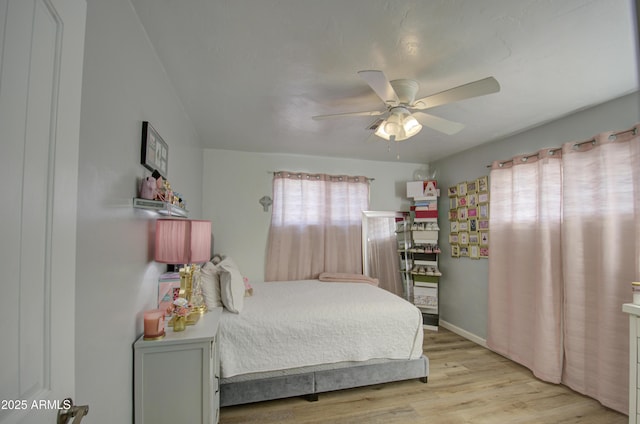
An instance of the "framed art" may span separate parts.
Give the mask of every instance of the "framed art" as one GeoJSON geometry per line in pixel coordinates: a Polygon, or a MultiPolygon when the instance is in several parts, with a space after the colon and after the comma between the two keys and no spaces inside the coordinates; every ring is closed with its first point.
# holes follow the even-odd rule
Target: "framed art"
{"type": "Polygon", "coordinates": [[[488,258],[489,256],[489,247],[485,247],[481,246],[479,250],[479,254],[480,258],[488,258]]]}
{"type": "Polygon", "coordinates": [[[449,198],[449,209],[452,210],[456,210],[456,209],[458,206],[458,198],[456,197],[451,197],[453,198],[449,198]]]}
{"type": "Polygon", "coordinates": [[[483,193],[478,193],[478,203],[487,203],[489,200],[489,193],[487,192],[483,193]]]}
{"type": "Polygon", "coordinates": [[[468,257],[469,255],[469,251],[468,246],[461,246],[460,249],[460,257],[468,257]]]}
{"type": "Polygon", "coordinates": [[[487,176],[483,176],[483,177],[478,178],[477,183],[477,188],[478,192],[487,192],[488,190],[488,178],[487,176]]]}
{"type": "Polygon", "coordinates": [[[469,208],[467,212],[467,216],[470,218],[475,218],[478,216],[478,212],[477,208],[469,208]]]}
{"type": "Polygon", "coordinates": [[[458,222],[459,221],[451,221],[450,224],[450,232],[453,233],[457,233],[459,229],[458,222]]]}
{"type": "Polygon", "coordinates": [[[452,221],[457,220],[457,210],[455,209],[453,209],[449,211],[449,221],[452,221]]]}
{"type": "Polygon", "coordinates": [[[469,218],[468,223],[468,230],[472,232],[478,231],[478,222],[477,218],[469,218]]]}
{"type": "Polygon", "coordinates": [[[168,167],[168,145],[151,125],[148,121],[144,121],[142,127],[141,160],[141,164],[151,171],[157,170],[163,178],[167,179],[168,167]]]}
{"type": "Polygon", "coordinates": [[[480,204],[478,208],[478,217],[481,218],[488,218],[489,216],[489,205],[487,204],[480,204]]]}
{"type": "Polygon", "coordinates": [[[468,207],[474,207],[477,205],[478,201],[478,195],[475,193],[471,193],[467,195],[467,203],[468,207]]]}
{"type": "Polygon", "coordinates": [[[452,244],[457,244],[459,239],[457,233],[452,233],[450,234],[449,235],[449,243],[452,244]]]}
{"type": "Polygon", "coordinates": [[[462,220],[464,221],[458,221],[458,231],[468,231],[469,229],[469,224],[467,220],[462,220]]]}
{"type": "Polygon", "coordinates": [[[469,243],[469,233],[467,232],[461,232],[458,234],[459,238],[459,244],[462,245],[468,245],[469,243]]]}
{"type": "Polygon", "coordinates": [[[477,190],[477,180],[475,180],[467,183],[467,193],[475,193],[477,190]]]}
{"type": "Polygon", "coordinates": [[[457,195],[457,186],[453,186],[448,188],[448,197],[456,197],[457,195]]]}
{"type": "Polygon", "coordinates": [[[470,232],[468,238],[469,236],[469,244],[476,245],[479,243],[479,236],[477,232],[470,232]]]}
{"type": "Polygon", "coordinates": [[[489,228],[489,220],[487,219],[479,219],[478,222],[478,230],[488,230],[489,228]]]}
{"type": "Polygon", "coordinates": [[[479,259],[480,257],[480,247],[477,245],[473,245],[469,246],[469,257],[473,259],[479,259]]]}
{"type": "Polygon", "coordinates": [[[480,236],[479,244],[482,246],[488,246],[489,244],[489,232],[487,231],[481,231],[479,232],[480,236]]]}
{"type": "Polygon", "coordinates": [[[459,257],[460,255],[460,246],[458,245],[452,245],[451,247],[451,251],[452,257],[459,257]]]}
{"type": "Polygon", "coordinates": [[[462,207],[458,208],[458,220],[461,221],[467,220],[468,216],[468,209],[465,207],[462,207]]]}
{"type": "Polygon", "coordinates": [[[458,196],[466,196],[467,192],[467,184],[466,182],[462,182],[458,184],[458,196]]]}

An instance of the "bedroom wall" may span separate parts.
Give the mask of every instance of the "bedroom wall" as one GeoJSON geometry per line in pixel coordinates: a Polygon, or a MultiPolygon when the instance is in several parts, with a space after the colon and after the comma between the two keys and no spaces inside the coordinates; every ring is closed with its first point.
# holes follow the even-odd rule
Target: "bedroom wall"
{"type": "Polygon", "coordinates": [[[252,281],[262,281],[264,276],[266,244],[271,214],[271,208],[266,213],[258,202],[261,197],[272,194],[272,172],[279,170],[336,174],[361,175],[376,179],[371,183],[370,196],[370,210],[408,210],[409,203],[406,197],[406,181],[411,180],[415,170],[425,167],[419,163],[387,162],[280,154],[267,154],[205,149],[204,156],[203,191],[203,217],[212,220],[214,239],[214,251],[233,257],[244,274],[252,281]]]}
{"type": "Polygon", "coordinates": [[[156,214],[132,209],[132,199],[137,194],[137,181],[149,173],[140,165],[141,121],[149,120],[169,145],[169,182],[188,199],[191,217],[200,218],[202,185],[202,149],[195,131],[160,64],[132,7],[128,0],[88,0],[81,120],[78,199],[76,311],[76,403],[90,405],[90,414],[86,420],[92,423],[132,423],[133,405],[132,395],[133,367],[132,344],[142,332],[142,311],[155,306],[157,276],[165,267],[152,261],[152,229],[156,214]]]}
{"type": "MultiPolygon", "coordinates": [[[[637,92],[574,114],[519,134],[457,154],[430,164],[439,171],[438,185],[444,189],[457,183],[490,174],[487,166],[495,160],[506,160],[518,154],[531,153],[546,147],[559,146],[565,142],[585,140],[596,134],[607,131],[623,130],[631,127],[640,120],[640,96],[637,92]]],[[[475,260],[467,258],[451,258],[448,237],[449,220],[447,214],[441,212],[440,218],[442,254],[440,258],[440,265],[443,275],[441,279],[440,294],[441,319],[482,340],[486,340],[487,332],[487,312],[488,260],[475,260]]],[[[448,211],[448,200],[446,195],[441,197],[438,208],[442,211],[448,211]]]]}

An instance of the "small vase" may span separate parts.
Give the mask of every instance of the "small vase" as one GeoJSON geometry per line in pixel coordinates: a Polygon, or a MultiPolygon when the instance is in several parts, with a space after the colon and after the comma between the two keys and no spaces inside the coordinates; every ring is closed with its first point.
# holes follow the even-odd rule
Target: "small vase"
{"type": "Polygon", "coordinates": [[[186,327],[186,317],[181,316],[177,316],[175,319],[173,326],[173,331],[176,332],[180,331],[184,331],[186,327]]]}

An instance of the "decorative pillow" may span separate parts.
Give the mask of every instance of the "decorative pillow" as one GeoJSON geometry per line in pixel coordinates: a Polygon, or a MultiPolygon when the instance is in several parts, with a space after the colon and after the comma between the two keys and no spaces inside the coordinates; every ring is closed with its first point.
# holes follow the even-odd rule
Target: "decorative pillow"
{"type": "Polygon", "coordinates": [[[218,266],[221,270],[220,275],[220,283],[222,302],[226,309],[234,313],[238,313],[242,311],[245,291],[245,287],[243,277],[234,261],[231,258],[227,257],[218,264],[218,266]]]}
{"type": "Polygon", "coordinates": [[[210,309],[223,306],[222,302],[219,276],[221,269],[217,266],[210,262],[208,262],[201,268],[200,277],[202,292],[206,306],[210,309]]]}

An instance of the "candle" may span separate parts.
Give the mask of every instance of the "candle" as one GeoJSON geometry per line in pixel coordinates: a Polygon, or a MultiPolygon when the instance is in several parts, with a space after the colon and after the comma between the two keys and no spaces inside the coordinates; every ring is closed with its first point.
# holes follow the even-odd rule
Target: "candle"
{"type": "Polygon", "coordinates": [[[155,309],[153,310],[148,310],[144,312],[144,339],[158,339],[164,337],[164,311],[159,309],[155,309]]]}

